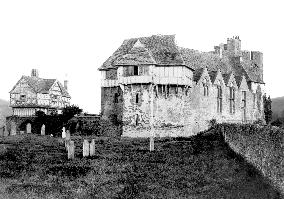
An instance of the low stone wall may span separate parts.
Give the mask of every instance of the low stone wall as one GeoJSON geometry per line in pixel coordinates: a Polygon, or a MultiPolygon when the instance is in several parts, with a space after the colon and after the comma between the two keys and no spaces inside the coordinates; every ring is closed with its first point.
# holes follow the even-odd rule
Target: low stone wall
{"type": "MultiPolygon", "coordinates": [[[[187,136],[185,133],[184,127],[158,127],[154,129],[154,133],[155,137],[185,137],[187,136]]],[[[151,129],[149,128],[134,127],[124,126],[123,128],[123,132],[122,137],[150,137],[151,129]]]]}
{"type": "Polygon", "coordinates": [[[225,140],[234,151],[239,154],[243,156],[249,162],[262,172],[264,176],[271,180],[274,185],[279,188],[282,193],[284,193],[284,131],[278,128],[269,126],[263,126],[244,124],[246,125],[234,124],[223,124],[218,126],[218,131],[222,132],[225,140]]]}

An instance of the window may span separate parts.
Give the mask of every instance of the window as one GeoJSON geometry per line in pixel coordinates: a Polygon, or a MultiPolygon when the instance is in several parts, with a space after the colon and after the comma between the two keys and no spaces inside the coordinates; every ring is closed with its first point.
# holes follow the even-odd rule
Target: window
{"type": "Polygon", "coordinates": [[[115,93],[114,98],[114,103],[118,103],[118,93],[115,93]]]}
{"type": "Polygon", "coordinates": [[[136,101],[135,99],[136,103],[139,103],[139,94],[137,92],[136,97],[136,101]]]}
{"type": "Polygon", "coordinates": [[[253,93],[253,107],[255,110],[256,106],[256,93],[253,93]]]}
{"type": "Polygon", "coordinates": [[[135,121],[135,125],[138,126],[139,124],[139,116],[140,115],[136,114],[135,121]]]}
{"type": "Polygon", "coordinates": [[[209,94],[209,88],[207,83],[203,83],[204,96],[208,96],[209,94]]]}
{"type": "Polygon", "coordinates": [[[217,112],[220,113],[222,112],[222,87],[221,86],[217,86],[217,112]]]}
{"type": "Polygon", "coordinates": [[[134,66],[134,75],[138,75],[138,66],[134,66]]]}
{"type": "Polygon", "coordinates": [[[20,95],[20,100],[26,100],[26,95],[20,95]]]}
{"type": "Polygon", "coordinates": [[[229,97],[230,105],[230,113],[233,114],[235,113],[235,88],[231,87],[230,88],[230,99],[229,97]]]}
{"type": "Polygon", "coordinates": [[[242,91],[242,108],[246,108],[246,91],[242,91]]]}
{"type": "Polygon", "coordinates": [[[261,93],[257,93],[257,106],[259,113],[261,110],[261,99],[262,101],[261,93]]]}

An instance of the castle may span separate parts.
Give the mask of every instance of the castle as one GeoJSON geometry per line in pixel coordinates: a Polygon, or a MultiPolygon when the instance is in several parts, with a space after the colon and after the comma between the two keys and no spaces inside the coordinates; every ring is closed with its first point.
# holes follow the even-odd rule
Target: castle
{"type": "Polygon", "coordinates": [[[121,45],[103,64],[99,69],[102,73],[101,92],[101,108],[102,118],[110,122],[121,124],[121,135],[132,137],[149,137],[151,128],[154,129],[155,136],[190,136],[208,128],[210,120],[214,119],[218,122],[240,122],[245,123],[263,119],[264,115],[262,98],[264,93],[263,70],[263,53],[256,51],[249,51],[241,50],[241,41],[239,37],[228,38],[226,43],[214,47],[214,51],[208,52],[202,52],[176,46],[174,35],[155,35],[148,37],[134,38],[126,40],[121,45]]]}

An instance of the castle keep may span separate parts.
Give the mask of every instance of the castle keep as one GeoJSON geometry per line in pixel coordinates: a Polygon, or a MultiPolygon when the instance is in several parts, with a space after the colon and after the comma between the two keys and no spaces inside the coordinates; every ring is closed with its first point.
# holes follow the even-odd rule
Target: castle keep
{"type": "Polygon", "coordinates": [[[174,35],[154,35],[150,37],[133,38],[126,40],[121,45],[103,64],[99,69],[102,73],[101,94],[101,104],[102,118],[110,122],[122,124],[121,132],[122,136],[139,137],[149,137],[151,125],[153,125],[155,136],[190,136],[208,128],[209,121],[215,118],[217,122],[252,122],[264,118],[262,97],[264,92],[262,52],[241,50],[241,41],[238,36],[232,38],[228,38],[226,43],[215,46],[213,52],[202,52],[176,46],[174,35]]]}

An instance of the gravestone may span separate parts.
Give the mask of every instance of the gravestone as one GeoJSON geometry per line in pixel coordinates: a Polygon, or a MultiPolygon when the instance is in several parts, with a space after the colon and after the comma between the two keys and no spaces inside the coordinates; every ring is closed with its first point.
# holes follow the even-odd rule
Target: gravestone
{"type": "Polygon", "coordinates": [[[70,131],[68,130],[66,130],[66,135],[65,139],[68,140],[70,140],[70,131]]]}
{"type": "Polygon", "coordinates": [[[66,136],[65,126],[64,128],[63,126],[62,131],[62,138],[65,138],[66,136]]]}
{"type": "Polygon", "coordinates": [[[8,136],[9,134],[8,130],[7,129],[6,127],[4,130],[4,136],[8,136]]]}
{"type": "Polygon", "coordinates": [[[11,128],[10,135],[16,135],[16,126],[15,122],[11,122],[11,128]]]}
{"type": "Polygon", "coordinates": [[[1,137],[4,136],[4,131],[5,127],[1,127],[3,128],[0,128],[0,135],[1,137]]]}
{"type": "Polygon", "coordinates": [[[45,125],[43,124],[41,128],[41,135],[45,135],[45,125]]]}
{"type": "Polygon", "coordinates": [[[27,123],[26,128],[27,134],[30,134],[31,132],[31,124],[29,123],[27,123]]]}
{"type": "Polygon", "coordinates": [[[88,140],[84,140],[83,145],[83,157],[85,157],[89,156],[89,149],[90,151],[89,141],[88,140]]]}
{"type": "Polygon", "coordinates": [[[154,139],[152,135],[150,138],[150,151],[154,151],[154,139]]]}
{"type": "Polygon", "coordinates": [[[95,154],[95,141],[93,138],[90,144],[90,156],[94,156],[95,154]]]}
{"type": "Polygon", "coordinates": [[[68,151],[68,146],[69,148],[70,142],[72,140],[66,140],[65,138],[64,142],[66,151],[68,151]]]}
{"type": "Polygon", "coordinates": [[[67,148],[68,152],[68,159],[74,159],[75,155],[75,148],[74,141],[69,141],[68,144],[67,148]]]}

